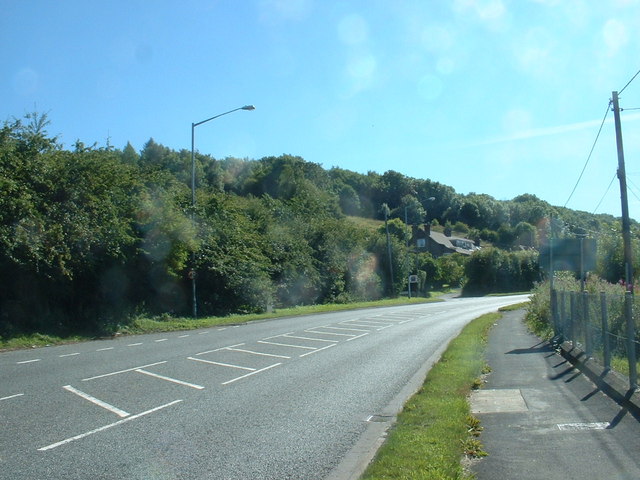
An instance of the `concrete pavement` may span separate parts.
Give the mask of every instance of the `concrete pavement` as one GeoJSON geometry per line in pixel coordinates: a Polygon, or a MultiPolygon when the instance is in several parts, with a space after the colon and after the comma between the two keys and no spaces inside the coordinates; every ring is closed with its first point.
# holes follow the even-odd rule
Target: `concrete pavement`
{"type": "Polygon", "coordinates": [[[488,456],[472,463],[470,467],[479,480],[508,479],[530,480],[569,479],[587,479],[628,480],[640,478],[640,417],[635,401],[637,395],[606,395],[604,391],[620,391],[619,385],[615,385],[590,365],[574,365],[575,358],[566,350],[554,350],[548,343],[529,333],[523,323],[524,311],[507,312],[490,333],[486,362],[493,368],[483,388],[471,396],[472,411],[479,418],[484,429],[480,437],[488,456]]]}

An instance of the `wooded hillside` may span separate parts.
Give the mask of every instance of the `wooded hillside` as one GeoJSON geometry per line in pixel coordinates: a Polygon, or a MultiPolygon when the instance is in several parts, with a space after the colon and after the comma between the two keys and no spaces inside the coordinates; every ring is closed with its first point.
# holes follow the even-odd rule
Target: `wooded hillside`
{"type": "Polygon", "coordinates": [[[426,253],[417,254],[407,247],[410,231],[404,224],[405,214],[409,223],[452,227],[460,235],[498,248],[488,256],[500,257],[501,272],[522,277],[523,268],[529,272],[526,281],[504,282],[494,288],[528,288],[539,276],[535,248],[548,237],[550,214],[556,219],[554,235],[565,236],[585,232],[600,238],[599,274],[613,282],[621,277],[621,244],[618,221],[609,215],[596,215],[555,207],[527,193],[505,202],[484,194],[457,194],[453,188],[431,180],[409,178],[395,171],[361,174],[337,168],[326,169],[295,156],[284,155],[259,159],[216,159],[196,153],[196,206],[191,205],[191,151],[174,151],[150,139],[139,153],[129,144],[122,148],[87,146],[78,141],[72,150],[65,149],[47,133],[47,116],[30,113],[24,120],[6,122],[0,131],[0,263],[3,287],[0,291],[0,336],[25,331],[110,331],[136,313],[183,315],[191,314],[191,269],[196,273],[199,315],[263,311],[266,307],[373,299],[397,295],[405,288],[408,273],[420,275],[420,290],[441,284],[459,285],[476,269],[458,254],[435,259],[426,253]],[[383,221],[385,203],[389,212],[390,248],[382,223],[354,221],[352,217],[383,221]]]}

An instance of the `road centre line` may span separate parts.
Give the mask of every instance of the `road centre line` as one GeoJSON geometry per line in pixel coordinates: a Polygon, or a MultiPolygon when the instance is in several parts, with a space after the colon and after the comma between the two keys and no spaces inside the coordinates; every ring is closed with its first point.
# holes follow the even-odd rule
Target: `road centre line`
{"type": "Polygon", "coordinates": [[[135,370],[167,363],[167,361],[161,361],[155,363],[134,367],[127,369],[96,376],[83,379],[81,381],[88,381],[100,378],[102,378],[128,372],[135,371],[135,370]]]}
{"type": "Polygon", "coordinates": [[[367,324],[371,324],[371,326],[384,325],[392,325],[396,324],[392,321],[388,320],[379,320],[361,319],[357,319],[359,320],[354,320],[354,322],[359,322],[367,324]]]}
{"type": "Polygon", "coordinates": [[[188,334],[184,334],[186,335],[179,335],[178,338],[185,338],[191,336],[188,334]]]}
{"type": "Polygon", "coordinates": [[[317,350],[317,348],[315,347],[297,345],[274,342],[265,341],[260,339],[257,343],[274,345],[279,346],[295,348],[311,350],[317,350]]]}
{"type": "Polygon", "coordinates": [[[356,324],[354,323],[350,325],[352,325],[367,328],[374,329],[378,331],[394,326],[396,324],[390,324],[388,323],[383,326],[376,325],[372,324],[356,324]]]}
{"type": "Polygon", "coordinates": [[[243,349],[231,348],[230,347],[225,350],[240,352],[241,353],[255,354],[255,355],[271,357],[278,358],[286,359],[290,359],[291,357],[289,356],[273,354],[262,352],[258,352],[250,350],[243,349]]]}
{"type": "Polygon", "coordinates": [[[317,353],[318,352],[333,347],[337,345],[337,343],[333,343],[333,344],[323,347],[311,352],[308,352],[299,356],[300,358],[317,353]]]}
{"type": "Polygon", "coordinates": [[[326,339],[315,338],[289,335],[282,335],[287,338],[291,338],[298,339],[315,341],[333,343],[334,341],[326,339]]]}
{"type": "Polygon", "coordinates": [[[168,377],[151,372],[141,369],[136,369],[135,372],[143,374],[170,382],[189,387],[200,390],[204,389],[205,387],[176,379],[168,377]]]}
{"type": "Polygon", "coordinates": [[[278,338],[284,336],[290,335],[296,332],[294,331],[290,332],[289,332],[272,336],[264,338],[263,340],[269,340],[274,338],[278,338]]]}
{"type": "Polygon", "coordinates": [[[98,399],[86,393],[76,389],[70,385],[67,385],[62,388],[79,396],[84,399],[111,412],[121,417],[127,417],[131,414],[108,403],[98,399]]]}
{"type": "Polygon", "coordinates": [[[130,347],[139,346],[144,344],[142,342],[138,342],[138,343],[129,344],[126,346],[130,347]]]}
{"type": "Polygon", "coordinates": [[[20,394],[16,394],[4,397],[1,397],[0,400],[1,401],[12,399],[17,397],[24,396],[24,393],[18,393],[20,394]]]}
{"type": "Polygon", "coordinates": [[[222,347],[215,349],[202,352],[195,354],[195,356],[198,356],[207,354],[220,351],[223,350],[233,348],[240,346],[245,345],[245,343],[239,343],[241,344],[237,344],[230,346],[222,347]]]}
{"type": "Polygon", "coordinates": [[[29,360],[16,362],[16,364],[24,364],[33,363],[41,361],[41,359],[31,359],[33,360],[29,360]]]}
{"type": "Polygon", "coordinates": [[[266,367],[241,376],[236,378],[222,383],[222,385],[227,385],[237,381],[245,378],[262,372],[278,366],[283,364],[281,363],[277,363],[266,367]]]}
{"type": "Polygon", "coordinates": [[[256,369],[254,368],[230,364],[219,362],[212,361],[203,359],[199,359],[191,357],[187,357],[187,359],[200,362],[203,363],[233,368],[251,371],[256,371],[256,369]]]}
{"type": "Polygon", "coordinates": [[[162,339],[158,339],[154,341],[155,343],[164,342],[168,340],[168,338],[164,338],[162,339]]]}
{"type": "Polygon", "coordinates": [[[95,350],[99,352],[101,351],[105,351],[112,350],[116,347],[105,347],[107,348],[102,348],[95,350]]]}
{"type": "Polygon", "coordinates": [[[66,354],[59,355],[59,359],[60,358],[75,356],[80,355],[79,351],[74,353],[66,354]]]}
{"type": "Polygon", "coordinates": [[[139,418],[176,404],[181,402],[184,400],[176,400],[167,404],[166,404],[126,418],[113,423],[84,433],[38,449],[38,451],[47,451],[72,442],[89,436],[122,424],[139,418]]]}

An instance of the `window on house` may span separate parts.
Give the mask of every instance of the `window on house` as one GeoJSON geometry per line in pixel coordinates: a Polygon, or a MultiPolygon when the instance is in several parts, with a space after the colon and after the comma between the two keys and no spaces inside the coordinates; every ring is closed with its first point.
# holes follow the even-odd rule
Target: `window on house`
{"type": "Polygon", "coordinates": [[[416,244],[418,248],[424,248],[426,245],[426,239],[422,238],[418,238],[416,244]]]}

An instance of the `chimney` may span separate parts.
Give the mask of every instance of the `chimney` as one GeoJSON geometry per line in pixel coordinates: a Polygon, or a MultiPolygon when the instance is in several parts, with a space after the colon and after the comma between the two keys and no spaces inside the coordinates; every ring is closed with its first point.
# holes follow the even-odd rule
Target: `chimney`
{"type": "Polygon", "coordinates": [[[452,231],[453,230],[449,227],[446,227],[444,230],[444,235],[447,237],[451,237],[452,231]]]}
{"type": "Polygon", "coordinates": [[[424,225],[425,237],[430,237],[431,230],[431,226],[429,223],[425,223],[424,225]]]}

